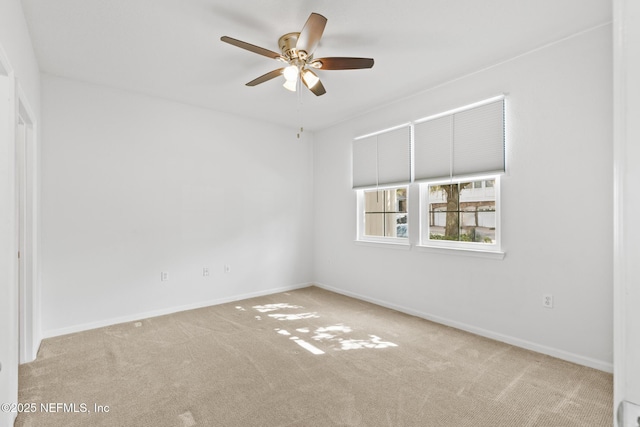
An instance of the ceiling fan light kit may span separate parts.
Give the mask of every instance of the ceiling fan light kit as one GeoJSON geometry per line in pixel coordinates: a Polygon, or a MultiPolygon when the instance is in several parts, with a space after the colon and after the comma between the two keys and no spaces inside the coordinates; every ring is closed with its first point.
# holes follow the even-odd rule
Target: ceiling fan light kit
{"type": "Polygon", "coordinates": [[[299,70],[297,66],[295,65],[290,65],[284,69],[283,73],[285,80],[290,81],[297,81],[299,70]]]}
{"type": "Polygon", "coordinates": [[[297,88],[297,79],[295,80],[285,80],[283,87],[290,91],[295,92],[296,92],[297,88]]]}
{"type": "Polygon", "coordinates": [[[370,58],[333,57],[314,59],[313,54],[322,36],[327,20],[324,16],[316,13],[311,13],[301,32],[291,32],[280,37],[278,43],[281,53],[276,52],[226,36],[220,37],[222,41],[244,49],[282,62],[288,65],[265,74],[247,83],[246,86],[255,86],[282,75],[286,78],[283,86],[287,89],[295,92],[297,87],[297,81],[301,80],[307,88],[317,96],[324,95],[326,91],[319,78],[310,68],[325,70],[340,70],[373,68],[374,60],[370,58]]]}
{"type": "Polygon", "coordinates": [[[320,80],[318,76],[312,71],[308,69],[305,69],[301,71],[301,73],[302,79],[306,86],[310,88],[310,89],[314,87],[319,81],[320,80]]]}

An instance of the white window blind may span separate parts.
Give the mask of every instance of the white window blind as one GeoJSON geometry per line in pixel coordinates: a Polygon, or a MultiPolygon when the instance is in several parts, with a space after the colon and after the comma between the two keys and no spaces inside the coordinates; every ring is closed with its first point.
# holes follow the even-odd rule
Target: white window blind
{"type": "Polygon", "coordinates": [[[505,168],[504,151],[504,99],[489,103],[432,119],[416,124],[414,129],[415,173],[416,180],[461,176],[482,173],[504,172],[505,168]]]}
{"type": "Polygon", "coordinates": [[[410,183],[411,177],[411,131],[409,125],[353,141],[353,188],[371,187],[381,185],[398,185],[410,183]]]}
{"type": "Polygon", "coordinates": [[[353,141],[353,188],[374,185],[377,183],[377,143],[374,137],[353,141]]]}
{"type": "Polygon", "coordinates": [[[453,116],[445,116],[414,125],[415,177],[416,180],[444,177],[450,175],[451,165],[451,152],[453,132],[453,116]]]}

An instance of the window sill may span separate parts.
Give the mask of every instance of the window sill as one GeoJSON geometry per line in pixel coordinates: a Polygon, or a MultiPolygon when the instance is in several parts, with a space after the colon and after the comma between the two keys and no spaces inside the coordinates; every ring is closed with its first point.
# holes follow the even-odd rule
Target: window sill
{"type": "Polygon", "coordinates": [[[458,255],[482,258],[496,259],[500,260],[504,259],[506,253],[501,251],[478,250],[474,249],[433,246],[416,245],[416,247],[419,251],[423,252],[427,252],[451,255],[458,255]]]}
{"type": "Polygon", "coordinates": [[[358,245],[363,246],[386,248],[405,250],[410,250],[411,246],[408,242],[404,243],[402,242],[384,241],[362,240],[357,240],[353,241],[358,245]]]}

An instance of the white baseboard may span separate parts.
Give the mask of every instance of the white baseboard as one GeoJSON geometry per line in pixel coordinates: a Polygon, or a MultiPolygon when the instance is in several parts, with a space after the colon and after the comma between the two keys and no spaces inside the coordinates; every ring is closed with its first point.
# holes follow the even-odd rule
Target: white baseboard
{"type": "Polygon", "coordinates": [[[49,338],[113,325],[117,324],[130,322],[164,315],[232,302],[282,292],[313,286],[312,282],[299,284],[264,290],[250,293],[240,294],[222,298],[178,306],[168,307],[162,309],[139,313],[82,324],[56,329],[47,330],[42,333],[42,338],[49,338]]]}
{"type": "Polygon", "coordinates": [[[445,318],[402,306],[373,298],[353,292],[316,282],[314,285],[323,289],[368,302],[438,323],[498,341],[554,357],[560,359],[606,372],[613,373],[613,363],[603,361],[583,356],[573,353],[539,344],[478,327],[445,318]]]}

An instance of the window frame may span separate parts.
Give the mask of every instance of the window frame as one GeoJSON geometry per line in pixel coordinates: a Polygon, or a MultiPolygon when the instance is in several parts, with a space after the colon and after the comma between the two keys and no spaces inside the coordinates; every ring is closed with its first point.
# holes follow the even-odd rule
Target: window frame
{"type": "Polygon", "coordinates": [[[419,183],[419,218],[418,222],[419,234],[419,240],[417,247],[425,249],[451,250],[478,253],[496,254],[503,258],[501,236],[502,232],[501,215],[501,176],[504,174],[492,174],[488,175],[483,175],[460,177],[425,181],[419,183]],[[495,192],[495,243],[491,244],[475,242],[430,239],[429,202],[429,187],[434,185],[451,184],[455,184],[463,182],[486,181],[489,180],[495,180],[494,188],[495,192]]]}
{"type": "Polygon", "coordinates": [[[356,189],[356,199],[357,197],[356,207],[357,211],[356,242],[367,243],[394,245],[410,247],[410,221],[409,219],[411,211],[410,188],[409,184],[403,185],[393,185],[374,187],[356,189]],[[365,192],[370,191],[383,191],[392,189],[405,189],[406,197],[406,213],[407,219],[406,226],[407,228],[406,237],[374,236],[365,234],[365,219],[366,215],[365,208],[365,192]]]}

